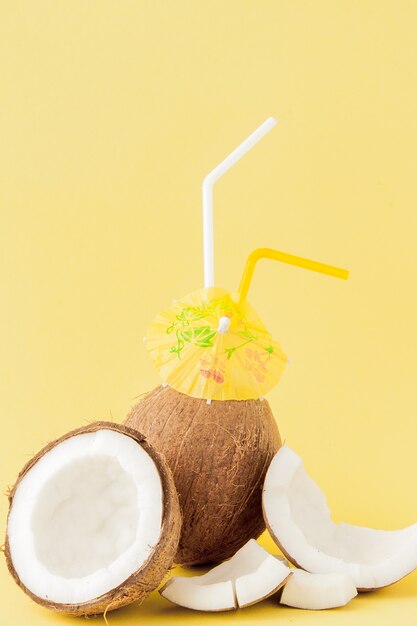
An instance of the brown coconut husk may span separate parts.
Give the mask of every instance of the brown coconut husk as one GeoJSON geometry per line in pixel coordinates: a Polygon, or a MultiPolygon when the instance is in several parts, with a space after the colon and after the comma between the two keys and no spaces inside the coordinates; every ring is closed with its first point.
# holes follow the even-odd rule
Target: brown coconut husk
{"type": "Polygon", "coordinates": [[[22,583],[12,561],[8,539],[6,531],[5,554],[8,568],[15,581],[32,600],[45,607],[61,613],[82,616],[86,616],[105,613],[134,602],[142,602],[161,582],[172,565],[178,544],[181,525],[181,515],[176,491],[171,473],[164,460],[147,441],[144,435],[129,427],[116,424],[111,422],[99,421],[84,427],[78,428],[51,442],[47,445],[27,463],[20,473],[14,486],[8,496],[11,509],[14,495],[19,483],[35,463],[56,445],[73,436],[81,434],[95,432],[102,429],[112,430],[128,436],[141,445],[153,460],[158,469],[163,489],[163,504],[164,516],[159,541],[145,563],[127,579],[117,587],[95,599],[81,604],[62,604],[49,601],[35,595],[22,583]]]}
{"type": "Polygon", "coordinates": [[[206,400],[190,397],[171,388],[160,386],[149,393],[131,410],[126,420],[126,424],[144,433],[151,444],[164,455],[173,475],[179,498],[183,519],[180,541],[175,561],[184,564],[199,564],[220,561],[230,557],[251,538],[256,538],[264,531],[265,525],[262,513],[262,488],[267,468],[281,444],[278,428],[267,400],[247,400],[213,401],[209,405],[206,400]]]}

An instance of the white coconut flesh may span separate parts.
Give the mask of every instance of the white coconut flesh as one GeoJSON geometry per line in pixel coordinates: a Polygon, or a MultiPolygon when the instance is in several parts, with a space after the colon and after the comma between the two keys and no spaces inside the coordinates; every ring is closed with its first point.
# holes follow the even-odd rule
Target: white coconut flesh
{"type": "Polygon", "coordinates": [[[43,455],[24,476],[16,488],[8,521],[8,538],[13,565],[22,583],[35,595],[52,602],[66,604],[78,604],[92,600],[115,588],[141,567],[150,555],[160,536],[163,514],[163,491],[160,477],[155,463],[144,449],[130,437],[109,429],[72,436],[59,443],[43,455]]]}
{"type": "Polygon", "coordinates": [[[178,605],[196,610],[207,611],[218,611],[229,610],[254,604],[276,592],[291,574],[289,568],[282,562],[264,550],[255,540],[251,539],[229,560],[215,567],[205,574],[200,576],[186,577],[174,577],[170,579],[160,592],[164,597],[178,605]]]}
{"type": "Polygon", "coordinates": [[[340,607],[345,605],[357,595],[357,589],[350,575],[341,573],[325,574],[313,574],[297,568],[293,568],[291,576],[286,583],[281,593],[280,603],[289,606],[302,609],[317,610],[335,608],[340,607]]]}
{"type": "Polygon", "coordinates": [[[324,495],[306,472],[301,458],[287,446],[282,446],[274,457],[267,472],[263,492],[263,507],[266,524],[277,542],[291,562],[310,572],[323,574],[336,572],[349,574],[359,590],[374,589],[389,585],[408,574],[417,567],[417,524],[398,530],[378,530],[341,523],[335,524],[330,517],[330,512],[324,495]]]}

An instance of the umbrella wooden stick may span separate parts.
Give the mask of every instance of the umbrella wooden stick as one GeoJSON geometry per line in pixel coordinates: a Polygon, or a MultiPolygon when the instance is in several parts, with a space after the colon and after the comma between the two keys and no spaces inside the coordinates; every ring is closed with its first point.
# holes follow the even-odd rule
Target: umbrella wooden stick
{"type": "Polygon", "coordinates": [[[312,260],[276,250],[268,248],[259,248],[252,251],[247,260],[238,291],[239,297],[239,303],[246,299],[256,264],[260,259],[267,258],[325,274],[342,279],[348,279],[349,274],[348,270],[342,269],[337,267],[312,260]]]}
{"type": "Polygon", "coordinates": [[[214,286],[214,248],[213,225],[213,185],[221,176],[239,160],[262,138],[277,124],[276,118],[270,117],[260,126],[207,175],[203,182],[202,188],[203,204],[203,227],[204,249],[204,283],[205,287],[210,287],[214,286]]]}

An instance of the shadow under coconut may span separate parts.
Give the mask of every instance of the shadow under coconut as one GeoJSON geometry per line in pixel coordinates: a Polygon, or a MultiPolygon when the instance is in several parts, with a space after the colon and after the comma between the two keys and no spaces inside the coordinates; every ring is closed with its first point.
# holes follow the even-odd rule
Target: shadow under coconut
{"type": "Polygon", "coordinates": [[[141,605],[133,604],[107,614],[108,626],[128,625],[137,626],[139,620],[143,625],[147,624],[175,622],[199,624],[219,624],[219,615],[223,622],[228,621],[234,624],[276,623],[279,619],[296,624],[305,624],[308,617],[309,623],[326,624],[326,619],[332,622],[336,614],[344,614],[346,618],[352,617],[352,613],[361,610],[360,603],[360,596],[354,599],[347,605],[343,607],[321,611],[312,611],[293,608],[280,605],[277,597],[271,597],[249,607],[230,611],[214,612],[200,612],[178,606],[166,600],[156,591],[151,594],[141,605]]]}
{"type": "Polygon", "coordinates": [[[417,570],[416,570],[394,584],[378,590],[367,592],[359,594],[359,597],[363,596],[372,600],[372,602],[374,597],[376,601],[384,599],[395,601],[407,598],[417,598],[417,570]]]}
{"type": "MultiPolygon", "coordinates": [[[[305,624],[308,617],[309,623],[334,623],[335,617],[341,618],[340,623],[348,623],[342,620],[351,618],[353,613],[381,607],[384,602],[394,603],[406,598],[417,598],[417,571],[410,575],[392,586],[379,590],[361,593],[345,606],[339,608],[316,611],[297,609],[279,604],[279,594],[266,599],[255,605],[241,609],[218,613],[212,612],[200,612],[178,606],[168,601],[160,595],[158,591],[154,591],[146,598],[142,604],[134,603],[125,607],[107,613],[106,618],[109,626],[119,626],[126,625],[137,626],[139,621],[143,624],[168,623],[172,620],[176,622],[180,619],[182,623],[219,624],[219,615],[230,623],[239,624],[274,623],[279,619],[295,624],[305,624]]],[[[73,616],[60,615],[37,606],[42,615],[44,624],[76,624],[73,616]]],[[[206,566],[194,566],[190,567],[174,568],[174,574],[181,572],[190,576],[202,574],[210,568],[206,566]]],[[[105,624],[103,617],[100,615],[88,618],[91,622],[105,624]]]]}

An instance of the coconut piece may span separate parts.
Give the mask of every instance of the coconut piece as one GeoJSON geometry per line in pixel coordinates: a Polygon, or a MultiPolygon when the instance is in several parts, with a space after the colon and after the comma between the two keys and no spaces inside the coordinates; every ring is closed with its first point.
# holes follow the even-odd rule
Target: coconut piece
{"type": "Polygon", "coordinates": [[[291,571],[286,564],[277,559],[262,548],[255,540],[251,539],[229,560],[222,563],[200,576],[171,578],[160,591],[161,595],[174,603],[184,607],[202,611],[222,611],[245,607],[259,602],[277,592],[286,582],[291,575],[291,571]]]}
{"type": "Polygon", "coordinates": [[[409,573],[417,567],[417,524],[398,530],[378,530],[341,523],[337,524],[332,521],[324,494],[307,474],[301,458],[287,446],[283,446],[274,457],[267,472],[263,493],[263,509],[266,524],[273,538],[282,551],[292,563],[310,572],[322,574],[336,572],[349,574],[360,592],[383,587],[392,584],[409,573]]]}
{"type": "Polygon", "coordinates": [[[350,575],[341,573],[325,574],[313,574],[297,568],[291,569],[292,575],[288,580],[283,588],[279,603],[296,608],[314,610],[327,609],[339,607],[346,605],[351,599],[357,595],[357,591],[354,582],[350,575]]]}
{"type": "Polygon", "coordinates": [[[274,417],[266,400],[240,400],[222,401],[214,400],[209,404],[203,399],[189,397],[171,388],[159,386],[143,398],[131,411],[126,420],[126,424],[144,433],[148,440],[165,458],[172,471],[182,510],[183,522],[179,547],[175,562],[186,564],[197,564],[221,561],[230,557],[251,538],[259,536],[265,529],[261,506],[262,488],[267,468],[282,443],[274,417]]]}
{"type": "Polygon", "coordinates": [[[97,422],[69,433],[46,446],[23,468],[10,494],[10,508],[8,517],[5,550],[8,567],[17,584],[35,601],[44,606],[60,612],[78,615],[89,615],[105,612],[144,598],[157,587],[172,564],[178,543],[181,521],[177,496],[171,475],[163,460],[147,442],[143,436],[132,429],[107,422],[97,422]]]}

